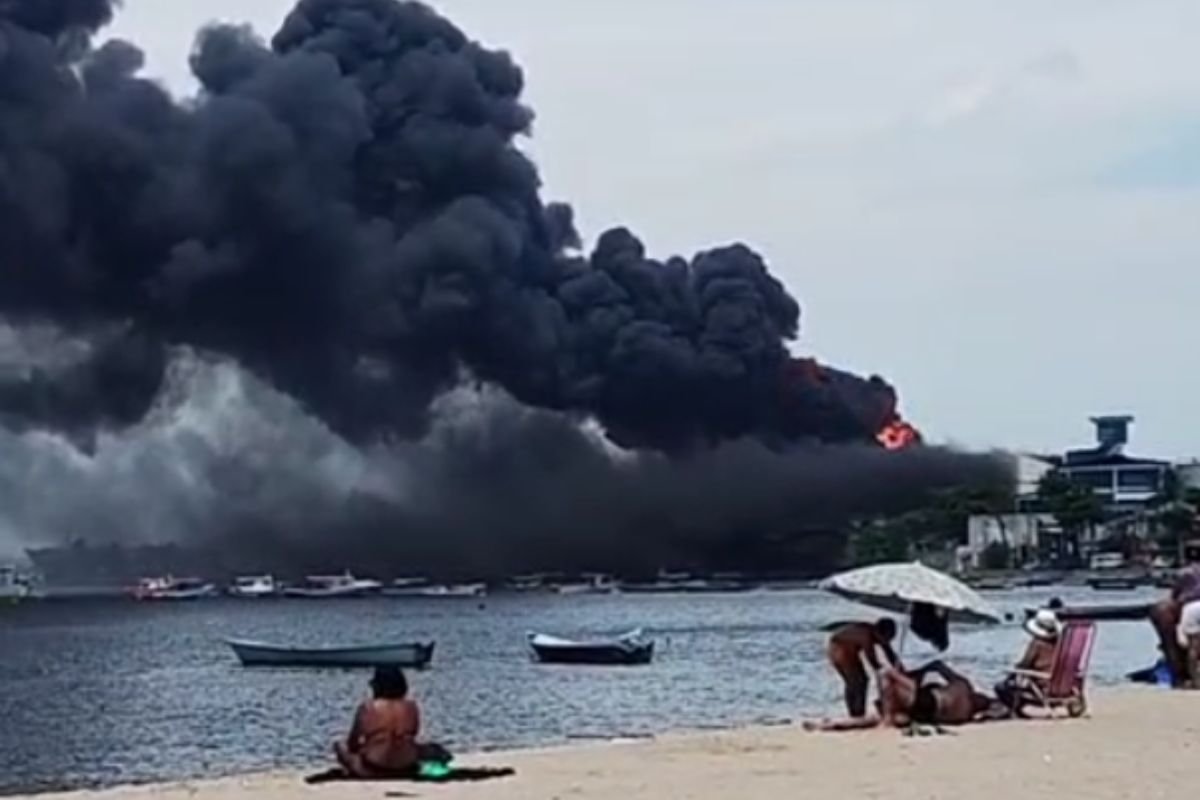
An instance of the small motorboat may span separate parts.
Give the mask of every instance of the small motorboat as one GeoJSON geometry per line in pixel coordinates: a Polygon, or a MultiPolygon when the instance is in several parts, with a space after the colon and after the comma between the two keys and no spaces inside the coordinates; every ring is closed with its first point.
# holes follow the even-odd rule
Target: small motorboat
{"type": "Polygon", "coordinates": [[[348,572],[340,575],[318,575],[308,576],[302,585],[285,587],[282,592],[286,597],[317,599],[363,597],[379,593],[383,587],[381,583],[374,580],[357,578],[348,572]]]}
{"type": "Polygon", "coordinates": [[[477,598],[485,596],[487,592],[487,586],[483,583],[443,584],[430,584],[422,579],[412,578],[395,579],[389,586],[383,588],[382,593],[390,597],[437,598],[477,598]]]}
{"type": "Polygon", "coordinates": [[[253,576],[238,576],[228,588],[228,594],[234,597],[251,599],[277,596],[280,592],[280,587],[272,575],[257,575],[253,576]]]}
{"type": "Polygon", "coordinates": [[[169,576],[160,578],[142,578],[132,591],[134,599],[145,601],[182,601],[216,597],[219,593],[215,585],[197,578],[176,578],[169,576]]]}
{"type": "Polygon", "coordinates": [[[294,647],[247,640],[231,639],[226,641],[244,666],[309,667],[353,668],[363,667],[394,666],[422,669],[428,666],[433,656],[435,643],[398,643],[354,646],[319,647],[294,647]]]}
{"type": "Polygon", "coordinates": [[[1110,577],[1093,577],[1087,580],[1087,584],[1094,590],[1101,591],[1130,591],[1138,589],[1144,583],[1139,577],[1118,576],[1110,577]]]}
{"type": "Polygon", "coordinates": [[[557,594],[563,595],[609,594],[617,591],[617,584],[610,576],[598,573],[583,575],[583,580],[555,584],[553,588],[557,594]]]}
{"type": "MultiPolygon", "coordinates": [[[[1069,606],[1052,609],[1059,619],[1065,621],[1079,620],[1104,621],[1135,621],[1147,619],[1152,603],[1134,603],[1132,604],[1093,604],[1077,606],[1069,606]]],[[[1025,618],[1032,618],[1041,609],[1035,608],[1025,608],[1025,618]]]]}
{"type": "Polygon", "coordinates": [[[528,642],[535,659],[540,662],[550,664],[599,665],[642,665],[650,663],[653,657],[654,641],[645,638],[641,630],[636,630],[615,638],[591,640],[572,640],[544,634],[528,633],[528,642]]]}
{"type": "Polygon", "coordinates": [[[31,593],[28,581],[23,579],[15,566],[3,565],[0,569],[0,603],[8,603],[15,604],[29,597],[31,593]]]}

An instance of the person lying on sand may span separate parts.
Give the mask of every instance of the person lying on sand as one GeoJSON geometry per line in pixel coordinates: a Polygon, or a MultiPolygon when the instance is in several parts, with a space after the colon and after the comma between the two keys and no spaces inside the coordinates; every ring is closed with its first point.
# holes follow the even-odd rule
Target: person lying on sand
{"type": "Polygon", "coordinates": [[[899,661],[891,645],[897,631],[895,622],[888,618],[881,618],[876,623],[852,622],[841,626],[832,633],[827,646],[827,658],[844,683],[844,701],[850,718],[864,718],[866,713],[869,679],[864,660],[869,664],[873,673],[878,674],[881,668],[880,660],[876,652],[877,647],[892,667],[899,667],[899,661]]]}
{"type": "MultiPolygon", "coordinates": [[[[1057,643],[1061,634],[1062,625],[1054,611],[1048,608],[1040,610],[1024,624],[1031,638],[1023,655],[1013,668],[1020,670],[1048,673],[1052,671],[1056,654],[1057,643]]],[[[995,688],[996,697],[1017,716],[1024,717],[1024,707],[1027,703],[1030,684],[1035,678],[1010,672],[995,688]]]]}
{"type": "Polygon", "coordinates": [[[878,727],[907,728],[916,725],[957,725],[1006,718],[1009,714],[1000,702],[976,690],[967,678],[938,659],[909,674],[895,667],[885,668],[880,674],[882,716],[843,720],[828,720],[805,724],[806,730],[841,731],[878,727]],[[941,682],[926,680],[936,676],[941,682]]]}
{"type": "Polygon", "coordinates": [[[449,762],[452,756],[439,745],[417,743],[420,726],[420,712],[417,703],[408,697],[408,686],[403,671],[397,667],[377,667],[371,682],[373,697],[363,702],[357,709],[350,732],[345,741],[334,742],[334,749],[338,762],[349,775],[356,778],[403,777],[417,773],[422,761],[449,762]]]}

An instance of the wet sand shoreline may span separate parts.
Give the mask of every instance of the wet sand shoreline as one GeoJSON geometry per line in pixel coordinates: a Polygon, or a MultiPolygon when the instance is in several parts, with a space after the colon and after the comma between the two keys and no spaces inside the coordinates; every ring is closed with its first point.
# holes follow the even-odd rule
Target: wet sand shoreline
{"type": "Polygon", "coordinates": [[[1200,750],[1200,694],[1150,689],[1093,691],[1091,716],[1087,719],[996,723],[961,728],[946,736],[906,737],[893,730],[830,734],[804,732],[798,725],[670,734],[650,740],[565,745],[553,748],[474,754],[459,759],[464,766],[512,766],[517,776],[485,782],[442,785],[403,783],[335,783],[312,787],[302,784],[303,773],[288,772],[31,796],[47,800],[270,800],[302,796],[355,799],[404,796],[498,800],[567,798],[637,800],[671,797],[717,800],[806,796],[937,800],[943,798],[985,800],[1087,797],[1096,799],[1165,797],[1189,791],[1199,774],[1196,760],[1200,750]]]}

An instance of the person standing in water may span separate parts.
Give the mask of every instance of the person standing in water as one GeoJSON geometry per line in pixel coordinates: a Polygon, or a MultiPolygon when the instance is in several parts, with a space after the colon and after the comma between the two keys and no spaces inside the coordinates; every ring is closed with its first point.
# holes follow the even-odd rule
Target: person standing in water
{"type": "Polygon", "coordinates": [[[844,624],[832,633],[827,646],[827,658],[844,683],[844,702],[851,718],[862,718],[866,716],[869,681],[866,664],[877,677],[882,666],[876,650],[881,650],[890,667],[899,668],[899,661],[891,645],[897,633],[896,623],[889,618],[882,618],[874,623],[856,622],[844,624]]]}

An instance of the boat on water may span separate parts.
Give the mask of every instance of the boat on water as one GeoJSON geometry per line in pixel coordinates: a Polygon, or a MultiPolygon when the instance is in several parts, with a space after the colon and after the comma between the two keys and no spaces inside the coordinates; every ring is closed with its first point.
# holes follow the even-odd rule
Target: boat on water
{"type": "Polygon", "coordinates": [[[542,573],[534,573],[510,577],[506,583],[507,590],[512,592],[523,593],[541,592],[546,590],[546,586],[547,576],[542,573]]]}
{"type": "Polygon", "coordinates": [[[177,578],[167,575],[166,577],[142,578],[132,590],[132,594],[135,599],[142,601],[178,601],[195,600],[214,597],[219,594],[216,586],[199,578],[177,578]]]}
{"type": "Polygon", "coordinates": [[[0,569],[0,604],[15,604],[29,597],[31,593],[31,588],[28,581],[22,576],[15,566],[3,565],[0,569]]]}
{"type": "Polygon", "coordinates": [[[362,668],[382,666],[395,666],[419,669],[427,667],[432,660],[435,643],[391,643],[349,646],[301,647],[274,644],[250,640],[228,639],[228,643],[243,666],[362,668]]]}
{"type": "MultiPolygon", "coordinates": [[[[1136,621],[1148,618],[1152,603],[1133,603],[1131,604],[1091,604],[1075,606],[1069,606],[1053,609],[1056,616],[1062,621],[1087,620],[1099,622],[1104,621],[1136,621]]],[[[1040,608],[1026,608],[1024,612],[1027,619],[1036,615],[1040,608]]]]}
{"type": "Polygon", "coordinates": [[[983,577],[967,580],[967,584],[978,591],[1010,591],[1015,585],[1010,581],[1001,577],[983,577]]]}
{"type": "Polygon", "coordinates": [[[301,585],[284,587],[282,594],[287,597],[313,599],[351,598],[379,594],[383,587],[379,581],[355,578],[351,573],[347,572],[340,575],[317,575],[307,576],[301,585]]]}
{"type": "Polygon", "coordinates": [[[1135,590],[1143,585],[1144,581],[1140,577],[1118,576],[1104,577],[1098,576],[1087,579],[1087,583],[1093,590],[1104,591],[1128,591],[1135,590]]]}
{"type": "Polygon", "coordinates": [[[381,590],[383,594],[390,597],[451,598],[476,598],[485,596],[487,592],[487,584],[480,582],[453,584],[430,584],[423,579],[403,578],[396,580],[381,590]]]}
{"type": "Polygon", "coordinates": [[[573,640],[545,634],[528,633],[528,643],[535,659],[541,663],[579,665],[648,665],[653,658],[654,641],[646,638],[639,629],[611,639],[573,640]]]}
{"type": "Polygon", "coordinates": [[[279,596],[281,589],[280,585],[271,574],[265,575],[238,576],[228,588],[228,594],[236,598],[253,599],[279,596]]]}
{"type": "Polygon", "coordinates": [[[564,595],[605,594],[616,592],[618,588],[616,583],[611,576],[600,574],[583,575],[583,580],[579,581],[562,583],[555,585],[554,589],[557,594],[564,595]]]}

